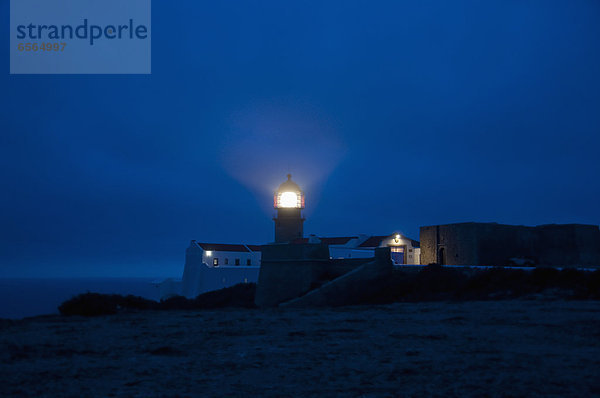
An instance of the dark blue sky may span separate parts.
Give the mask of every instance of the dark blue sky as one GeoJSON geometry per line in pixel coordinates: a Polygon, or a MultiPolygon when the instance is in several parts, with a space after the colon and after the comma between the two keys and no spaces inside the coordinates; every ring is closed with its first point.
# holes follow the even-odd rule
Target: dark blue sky
{"type": "MultiPolygon", "coordinates": [[[[327,235],[404,233],[418,239],[418,226],[463,221],[492,221],[521,224],[564,223],[600,223],[599,193],[600,95],[600,5],[599,1],[365,1],[153,2],[152,37],[152,76],[9,76],[8,49],[0,56],[0,175],[2,186],[0,224],[0,276],[129,275],[180,275],[188,240],[259,243],[272,240],[272,193],[289,169],[306,192],[306,232],[327,235]]],[[[8,48],[8,1],[1,2],[2,46],[8,48]]]]}

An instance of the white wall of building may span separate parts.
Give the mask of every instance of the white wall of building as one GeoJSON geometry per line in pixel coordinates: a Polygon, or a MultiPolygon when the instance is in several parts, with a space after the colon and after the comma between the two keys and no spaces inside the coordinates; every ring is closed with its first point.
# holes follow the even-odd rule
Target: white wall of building
{"type": "Polygon", "coordinates": [[[188,298],[193,298],[203,293],[228,287],[241,283],[254,283],[258,281],[258,277],[260,266],[260,252],[207,251],[198,246],[194,241],[186,251],[186,261],[182,281],[182,289],[181,294],[188,298]],[[218,258],[219,266],[213,266],[213,262],[214,258],[218,258]],[[242,265],[235,265],[236,258],[242,265]],[[228,259],[228,265],[220,265],[225,263],[225,259],[228,259]],[[245,265],[249,261],[252,265],[250,266],[245,265]]]}
{"type": "Polygon", "coordinates": [[[237,260],[239,260],[239,266],[248,266],[248,261],[250,261],[250,266],[260,266],[260,252],[242,252],[220,251],[215,251],[203,250],[202,257],[202,262],[212,267],[215,259],[218,259],[218,267],[231,266],[235,266],[237,260]]]}
{"type": "Polygon", "coordinates": [[[334,259],[353,258],[369,258],[374,257],[374,249],[360,249],[342,246],[330,245],[329,247],[330,257],[334,259]]]}
{"type": "Polygon", "coordinates": [[[405,249],[404,256],[406,265],[420,265],[420,248],[413,247],[412,240],[405,237],[401,235],[393,235],[388,238],[383,240],[380,246],[383,247],[404,247],[405,249]]]}
{"type": "Polygon", "coordinates": [[[224,288],[233,286],[240,283],[257,283],[260,266],[240,266],[214,267],[203,264],[194,266],[197,267],[196,278],[188,283],[187,288],[181,293],[188,298],[193,298],[203,293],[224,288]]]}
{"type": "MultiPolygon", "coordinates": [[[[356,239],[353,239],[343,245],[329,245],[330,257],[334,259],[349,258],[365,258],[374,257],[374,252],[375,248],[359,247],[368,237],[363,235],[356,239]]],[[[380,247],[401,247],[405,248],[404,256],[406,265],[416,265],[420,264],[420,248],[414,247],[411,240],[401,235],[397,237],[393,235],[381,241],[380,247]]]]}

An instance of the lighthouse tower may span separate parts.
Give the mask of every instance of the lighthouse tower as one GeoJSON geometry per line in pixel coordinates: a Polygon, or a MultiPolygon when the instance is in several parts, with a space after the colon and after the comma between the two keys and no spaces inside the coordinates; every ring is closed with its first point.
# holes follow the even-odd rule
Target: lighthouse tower
{"type": "Polygon", "coordinates": [[[304,195],[300,188],[291,178],[291,174],[287,175],[288,180],[281,184],[274,195],[274,207],[277,212],[277,216],[273,219],[275,223],[275,243],[284,243],[289,242],[295,239],[303,237],[303,225],[304,219],[302,215],[302,210],[305,206],[304,195]]]}

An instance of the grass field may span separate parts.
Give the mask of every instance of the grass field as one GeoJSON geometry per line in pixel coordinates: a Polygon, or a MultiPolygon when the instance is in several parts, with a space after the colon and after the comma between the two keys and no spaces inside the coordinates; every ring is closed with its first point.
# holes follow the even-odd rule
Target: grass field
{"type": "Polygon", "coordinates": [[[52,316],[0,322],[0,396],[108,396],[139,397],[194,396],[415,396],[484,396],[497,397],[520,396],[557,396],[588,397],[600,394],[600,301],[541,300],[409,303],[338,308],[334,309],[268,310],[251,309],[187,311],[147,311],[88,318],[52,316]]]}

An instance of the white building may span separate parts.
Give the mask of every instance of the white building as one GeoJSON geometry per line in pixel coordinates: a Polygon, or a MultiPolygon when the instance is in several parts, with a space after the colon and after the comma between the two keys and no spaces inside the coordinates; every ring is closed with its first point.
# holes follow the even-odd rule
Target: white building
{"type": "Polygon", "coordinates": [[[330,257],[334,259],[355,258],[367,258],[374,257],[374,250],[378,247],[390,247],[392,260],[394,265],[420,265],[420,246],[418,241],[415,241],[400,234],[393,234],[385,236],[373,236],[363,235],[346,237],[318,238],[312,235],[309,238],[297,239],[291,243],[299,243],[316,242],[320,241],[329,245],[330,257]]]}
{"type": "Polygon", "coordinates": [[[192,240],[186,252],[186,260],[182,279],[181,294],[186,297],[191,298],[206,292],[232,286],[241,283],[257,282],[259,272],[261,255],[260,246],[239,244],[221,244],[203,243],[192,240]]]}

